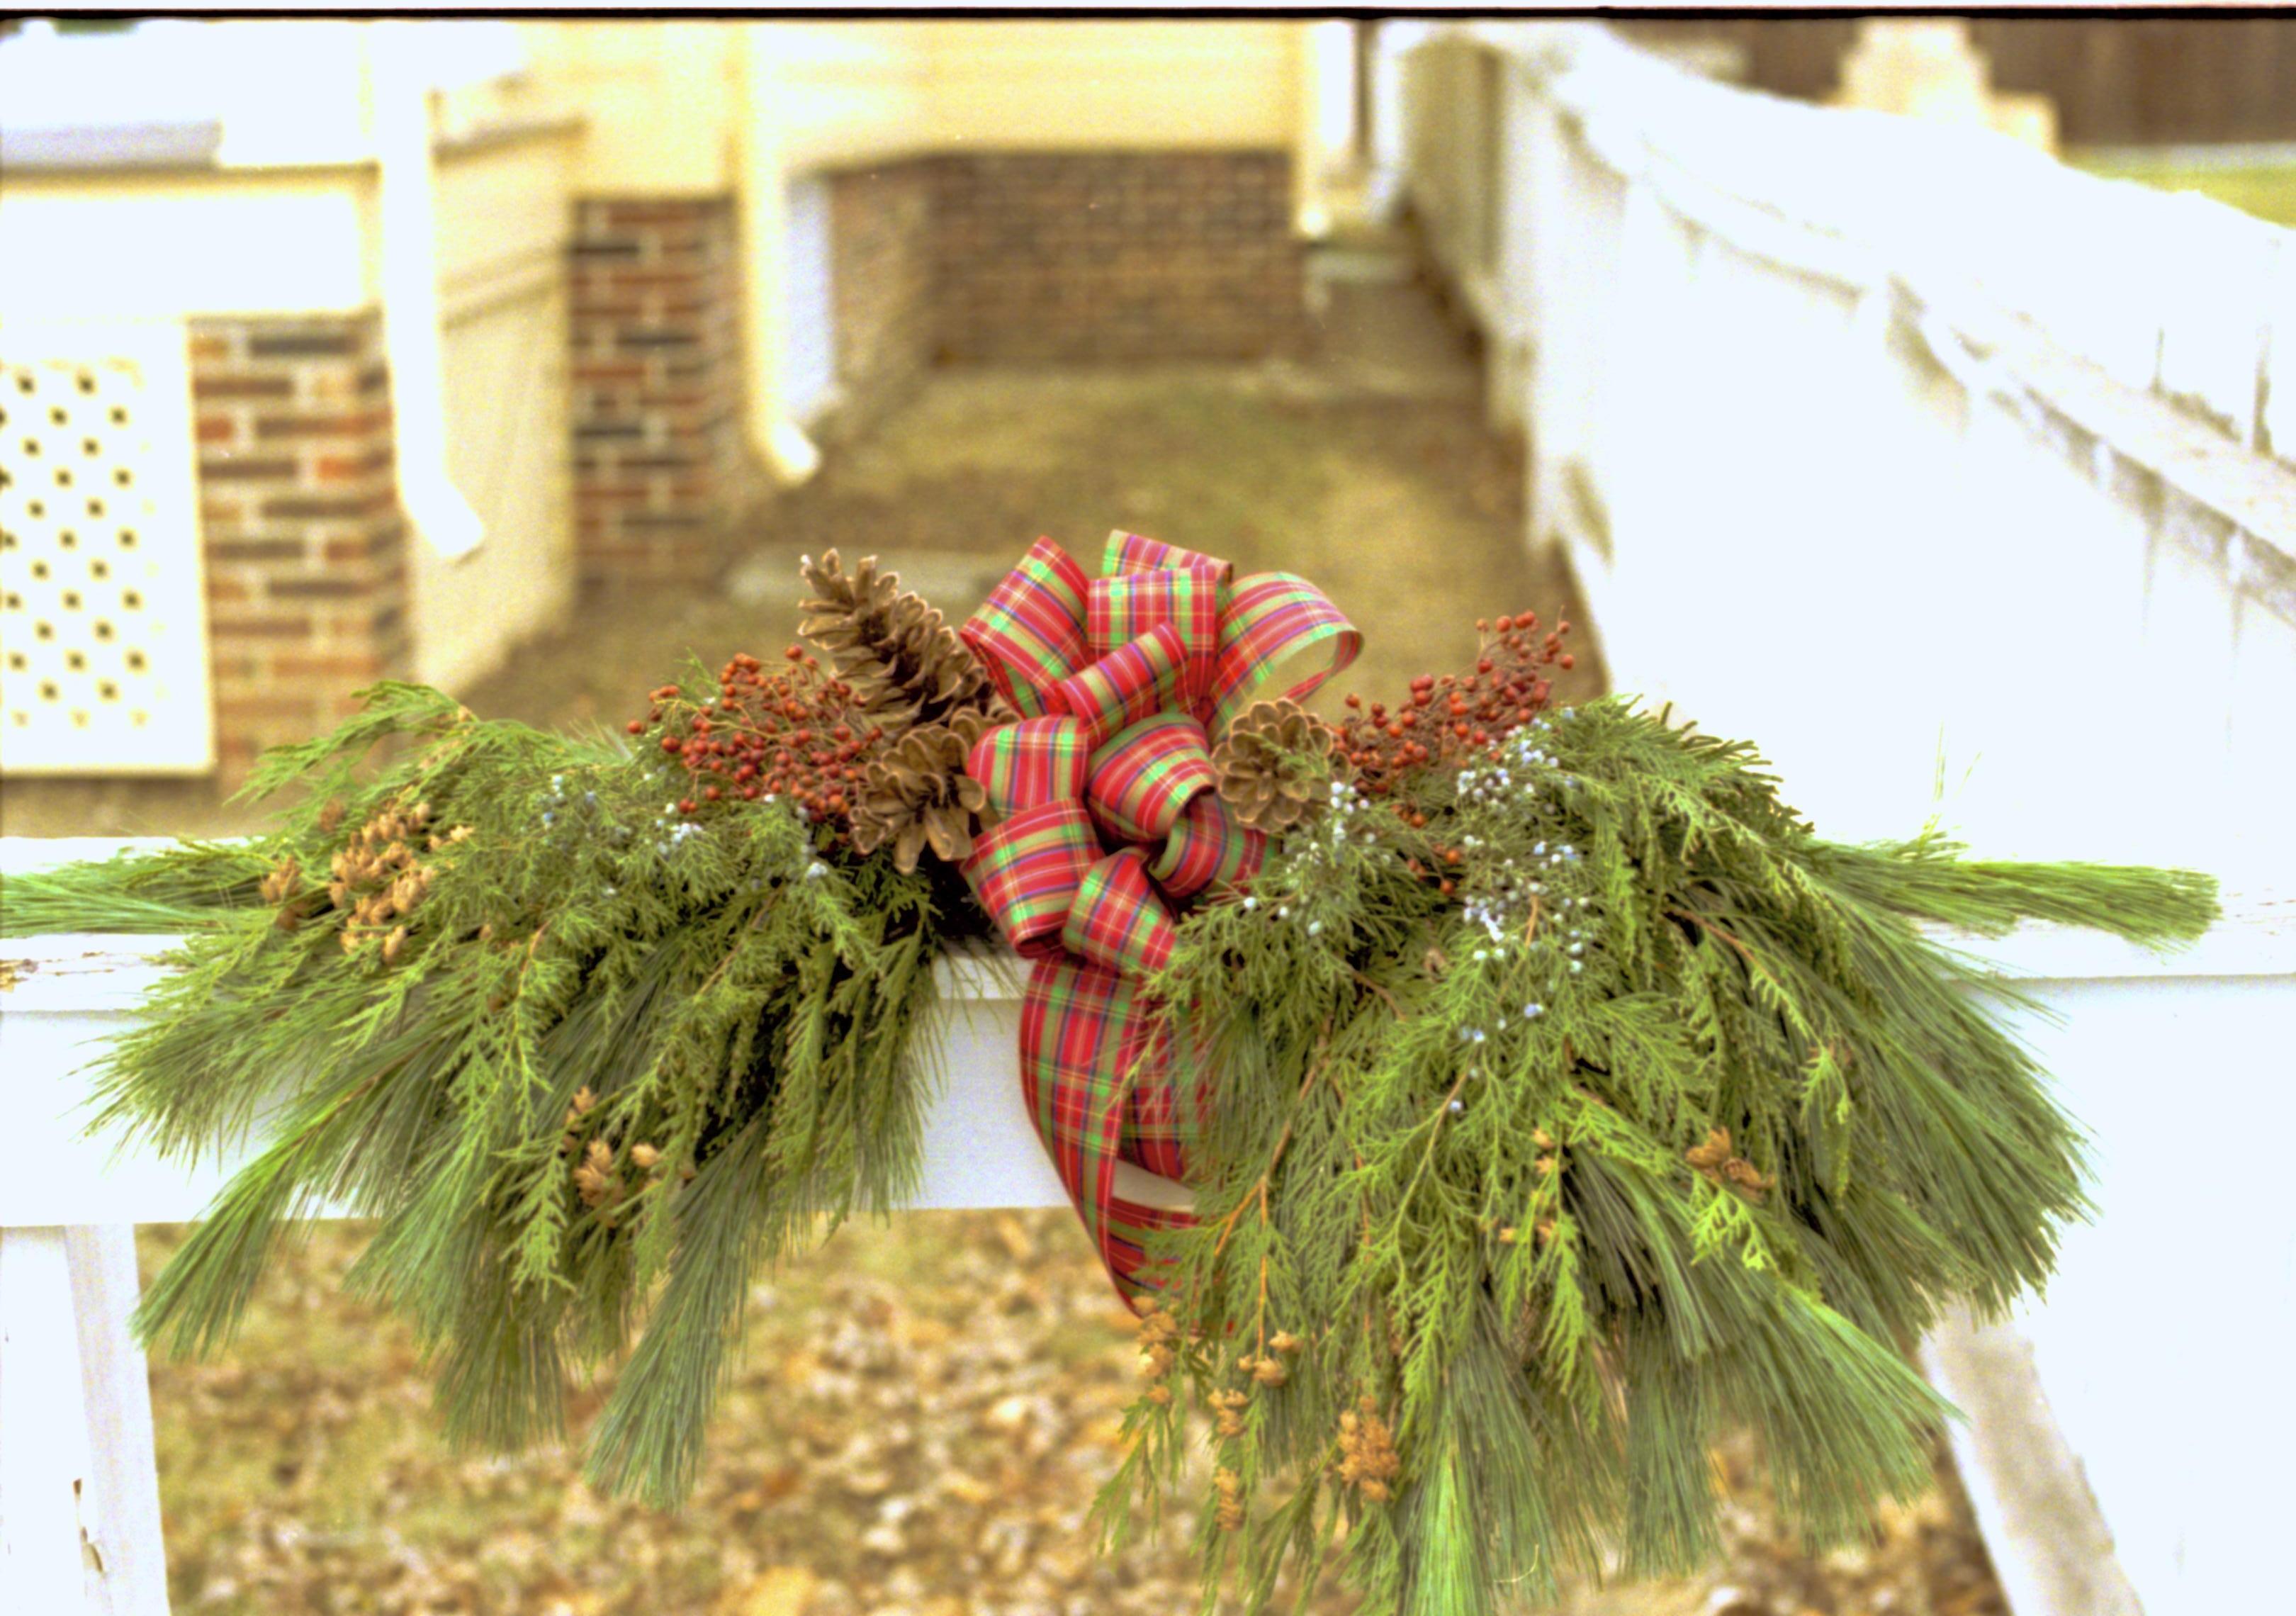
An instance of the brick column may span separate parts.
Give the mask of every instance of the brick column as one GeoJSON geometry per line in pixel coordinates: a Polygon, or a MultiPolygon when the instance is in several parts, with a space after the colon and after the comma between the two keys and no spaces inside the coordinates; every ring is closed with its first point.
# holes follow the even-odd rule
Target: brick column
{"type": "Polygon", "coordinates": [[[732,201],[717,199],[591,199],[577,203],[570,280],[571,364],[577,552],[584,582],[707,579],[727,555],[731,527],[764,487],[744,435],[740,261],[732,201]]]}
{"type": "Polygon", "coordinates": [[[378,314],[201,319],[191,322],[191,360],[219,770],[227,785],[242,778],[261,749],[313,737],[354,710],[357,689],[406,670],[405,527],[397,498],[388,385],[378,314]]]}

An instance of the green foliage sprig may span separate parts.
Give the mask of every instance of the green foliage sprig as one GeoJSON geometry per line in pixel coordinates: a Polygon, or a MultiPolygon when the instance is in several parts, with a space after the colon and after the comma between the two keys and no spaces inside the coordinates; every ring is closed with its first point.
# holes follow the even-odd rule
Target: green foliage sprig
{"type": "Polygon", "coordinates": [[[1136,1446],[1102,1504],[1119,1534],[1132,1494],[1176,1478],[1188,1429],[1175,1376],[1211,1411],[1218,1471],[1198,1522],[1210,1604],[1227,1569],[1258,1610],[1288,1563],[1309,1588],[1336,1536],[1340,1567],[1375,1611],[1463,1616],[1554,1595],[1562,1572],[1686,1571],[1718,1547],[1710,1448],[1731,1427],[1759,1433],[1785,1513],[1816,1543],[1859,1530],[1876,1502],[1929,1484],[1928,1436],[1948,1412],[1903,1355],[1952,1298],[1992,1314],[2048,1276],[2059,1226],[2083,1210],[2076,1135],[2026,1053],[1992,1017],[2005,991],[1918,929],[1924,920],[1987,930],[2039,915],[2154,942],[2197,936],[2216,912],[2206,877],[2146,870],[1963,862],[1935,835],[1878,848],[1829,844],[1783,805],[1752,754],[1606,699],[1521,729],[1488,761],[1410,776],[1382,804],[1336,781],[1330,812],[1288,839],[1242,901],[1193,914],[1160,983],[1171,1038],[1218,1075],[1197,1123],[1198,1226],[1163,1238],[1175,1274],[1155,1327],[1154,1382],[1128,1418],[1136,1446]]]}
{"type": "Polygon", "coordinates": [[[690,1487],[725,1354],[758,1265],[817,1239],[821,1219],[900,1204],[915,1186],[923,1096],[912,1030],[933,1004],[932,966],[953,917],[945,884],[840,854],[828,831],[784,801],[728,802],[701,825],[664,798],[680,784],[660,756],[476,719],[434,690],[390,684],[338,734],[266,758],[250,790],[308,789],[272,834],[234,846],[189,845],[6,883],[10,930],[131,930],[185,934],[145,1016],[107,1053],[96,1121],[187,1158],[264,1119],[274,1141],[236,1177],[150,1290],[136,1319],[148,1341],[196,1353],[225,1342],[296,1213],[331,1202],[381,1220],[350,1283],[409,1314],[433,1358],[448,1431],[477,1443],[510,1446],[561,1431],[570,1371],[619,1354],[644,1330],[593,1433],[590,1474],[600,1485],[673,1503],[690,1487]],[[320,885],[356,826],[398,832],[410,908],[365,927],[320,885]],[[404,760],[373,772],[361,759],[387,740],[407,749],[404,760]]]}

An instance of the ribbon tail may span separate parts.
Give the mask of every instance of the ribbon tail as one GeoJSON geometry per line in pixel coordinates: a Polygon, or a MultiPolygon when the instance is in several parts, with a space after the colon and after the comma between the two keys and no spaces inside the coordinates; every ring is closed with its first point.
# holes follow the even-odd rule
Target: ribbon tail
{"type": "Polygon", "coordinates": [[[1021,1074],[1025,1103],[1055,1169],[1112,1282],[1128,1303],[1158,1288],[1147,1247],[1153,1230],[1188,1226],[1187,1213],[1144,1205],[1116,1194],[1115,1166],[1123,1154],[1136,1084],[1159,1082],[1162,1056],[1152,1030],[1152,1008],[1136,985],[1111,971],[1069,957],[1047,957],[1034,965],[1023,999],[1020,1046],[1021,1074]]]}

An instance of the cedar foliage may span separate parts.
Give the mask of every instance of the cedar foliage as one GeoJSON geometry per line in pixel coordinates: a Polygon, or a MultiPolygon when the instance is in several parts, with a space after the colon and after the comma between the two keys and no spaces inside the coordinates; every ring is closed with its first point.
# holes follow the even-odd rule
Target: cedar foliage
{"type": "MultiPolygon", "coordinates": [[[[2077,1134],[1993,1009],[2015,997],[1922,932],[1922,922],[1988,932],[2038,916],[2157,943],[2197,936],[2215,913],[2212,882],[2181,872],[1972,862],[1935,833],[1874,848],[1827,843],[1783,804],[1752,753],[1608,699],[1538,720],[1481,761],[1382,775],[1374,803],[1321,743],[1285,765],[1324,776],[1322,802],[1281,839],[1248,897],[1197,907],[1158,988],[1170,1038],[1216,1075],[1193,1141],[1198,1226],[1162,1237],[1170,1280],[1142,1332],[1149,1383],[1127,1420],[1136,1442],[1100,1501],[1119,1538],[1136,1495],[1160,1505],[1208,1413],[1218,1467],[1197,1518],[1207,1610],[1232,1586],[1258,1611],[1288,1569],[1305,1592],[1331,1561],[1379,1612],[1480,1616],[1617,1554],[1628,1575],[1690,1567],[1716,1546],[1710,1442],[1734,1423],[1762,1436],[1782,1503],[1815,1544],[1855,1531],[1878,1499],[1927,1484],[1926,1436],[1948,1413],[1900,1350],[1956,1297],[1992,1313],[2048,1276],[2057,1226],[2082,1210],[2077,1134]]],[[[105,1059],[98,1120],[189,1156],[263,1116],[275,1142],[236,1178],[144,1298],[137,1326],[152,1343],[194,1353],[224,1342],[296,1211],[330,1199],[381,1220],[352,1280],[418,1324],[456,1439],[504,1446],[559,1432],[571,1372],[630,1352],[590,1442],[593,1481],[670,1505],[685,1492],[751,1277],[842,1217],[898,1205],[916,1180],[933,958],[982,923],[944,863],[907,873],[771,797],[681,814],[674,757],[477,720],[435,691],[389,684],[338,734],[270,757],[251,789],[308,788],[273,833],[6,881],[0,927],[184,934],[176,973],[105,1059]],[[361,828],[420,821],[407,906],[362,928],[322,879],[361,828]],[[391,740],[413,742],[379,770],[360,759],[391,740]]]]}
{"type": "Polygon", "coordinates": [[[2076,1132],[1992,1007],[2015,997],[1921,932],[1923,921],[1991,932],[2031,915],[2155,941],[2196,937],[2216,912],[2208,878],[2140,869],[1967,862],[1933,832],[1894,846],[1826,843],[1782,804],[1749,748],[1685,732],[1614,698],[1560,712],[1511,736],[1495,761],[1405,783],[1406,816],[1333,782],[1327,813],[1285,841],[1242,902],[1199,911],[1160,984],[1171,1038],[1218,1074],[1197,1126],[1198,1227],[1162,1237],[1176,1276],[1163,1300],[1150,1390],[1128,1420],[1137,1442],[1101,1505],[1119,1537],[1131,1496],[1172,1479],[1188,1431],[1163,1377],[1177,1372],[1219,1409],[1217,1486],[1198,1518],[1208,1610],[1227,1573],[1259,1610],[1289,1563],[1306,1595],[1336,1535],[1339,1569],[1380,1612],[1464,1616],[1554,1596],[1564,1571],[1599,1574],[1610,1549],[1628,1576],[1690,1570],[1718,1547],[1709,1451],[1725,1428],[1750,1425],[1762,1439],[1783,1508],[1816,1545],[1858,1531],[1877,1502],[1929,1484],[1928,1436],[1948,1412],[1901,1353],[1955,1297],[1992,1314],[2048,1277],[2058,1226],[2083,1210],[2076,1132]],[[1365,1431],[1391,1427],[1401,1474],[1364,1482],[1365,1431]],[[1453,897],[1411,874],[1413,861],[1455,882],[1453,897]]]}
{"type": "Polygon", "coordinates": [[[691,1487],[706,1421],[755,1270],[819,1237],[822,1220],[899,1204],[914,1189],[924,1090],[911,1030],[932,1004],[931,970],[951,910],[931,878],[833,855],[832,826],[808,824],[785,803],[728,803],[703,831],[663,801],[679,784],[662,756],[475,719],[435,690],[385,684],[337,734],[270,755],[249,789],[310,788],[272,835],[234,846],[193,844],[7,882],[0,892],[7,928],[183,933],[176,964],[135,1028],[106,1051],[95,1120],[187,1158],[263,1116],[276,1141],[235,1178],[144,1296],[135,1324],[147,1342],[186,1354],[226,1342],[275,1246],[299,1211],[332,1200],[380,1221],[350,1284],[412,1317],[436,1373],[445,1423],[457,1440],[501,1448],[562,1433],[570,1372],[620,1355],[644,1326],[591,1438],[590,1475],[598,1485],[672,1504],[691,1487]],[[345,917],[309,890],[278,904],[262,885],[289,863],[323,874],[354,826],[422,805],[432,824],[472,829],[425,854],[439,868],[394,960],[374,937],[347,951],[345,917]],[[417,743],[410,758],[371,775],[357,767],[370,748],[397,736],[417,743]],[[605,1163],[594,1205],[577,1176],[605,1163]]]}

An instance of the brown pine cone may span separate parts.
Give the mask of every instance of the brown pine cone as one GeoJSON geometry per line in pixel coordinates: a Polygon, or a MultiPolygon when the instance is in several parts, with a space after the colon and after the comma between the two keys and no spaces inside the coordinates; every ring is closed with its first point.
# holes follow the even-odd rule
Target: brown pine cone
{"type": "Polygon", "coordinates": [[[851,817],[854,848],[865,855],[890,842],[898,869],[913,874],[927,844],[943,860],[955,862],[971,856],[974,834],[995,822],[981,784],[963,771],[972,744],[992,721],[984,714],[965,710],[945,723],[921,725],[908,731],[890,750],[872,761],[851,817]]]}
{"type": "Polygon", "coordinates": [[[1211,754],[1222,800],[1247,824],[1270,833],[1290,828],[1322,804],[1332,774],[1330,759],[1336,738],[1330,727],[1290,700],[1259,701],[1237,717],[1211,754]]]}
{"type": "Polygon", "coordinates": [[[817,597],[800,603],[807,615],[800,631],[825,652],[840,678],[856,689],[864,710],[893,724],[940,724],[957,712],[993,710],[998,700],[984,670],[939,611],[914,592],[900,591],[898,573],[879,571],[874,557],[862,559],[850,574],[843,571],[834,550],[802,569],[817,597]]]}

